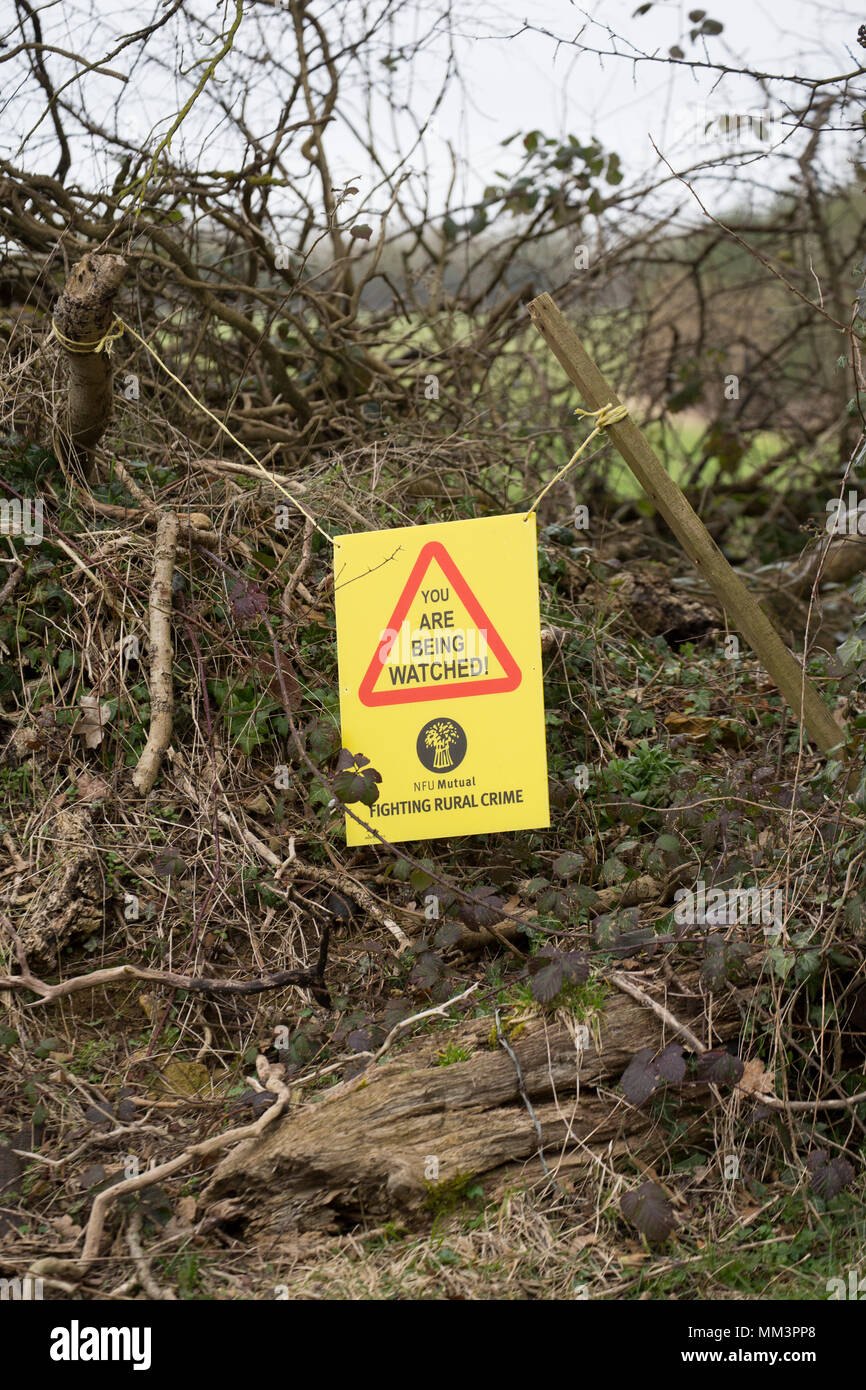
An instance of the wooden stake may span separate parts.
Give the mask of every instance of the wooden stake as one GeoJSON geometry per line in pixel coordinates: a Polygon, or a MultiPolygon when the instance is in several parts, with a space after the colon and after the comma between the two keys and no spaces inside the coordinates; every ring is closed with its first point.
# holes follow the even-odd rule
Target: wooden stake
{"type": "Polygon", "coordinates": [[[145,795],[152,789],[171,739],[174,707],[173,682],[172,603],[172,583],[176,554],[179,522],[176,513],[167,510],[159,520],[155,541],[153,574],[150,597],[150,688],[151,722],[147,740],[131,780],[136,790],[145,795]]]}
{"type": "MultiPolygon", "coordinates": [[[[809,738],[826,754],[838,749],[846,736],[752,594],[734,572],[681,491],[665,469],[639,427],[629,417],[608,427],[607,431],[628,466],[725,609],[734,626],[739,629],[803,725],[809,738]]],[[[590,409],[595,410],[606,404],[621,404],[550,295],[545,293],[528,303],[530,317],[590,409]]]]}

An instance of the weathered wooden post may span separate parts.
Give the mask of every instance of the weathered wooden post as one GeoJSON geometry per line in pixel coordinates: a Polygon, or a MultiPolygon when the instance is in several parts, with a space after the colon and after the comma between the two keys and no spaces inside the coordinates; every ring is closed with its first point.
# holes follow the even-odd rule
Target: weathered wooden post
{"type": "MultiPolygon", "coordinates": [[[[669,476],[639,427],[628,416],[607,427],[614,444],[647,494],[724,607],[733,625],[739,629],[805,728],[806,734],[825,754],[838,749],[846,735],[743,581],[738,577],[673,479],[669,476]]],[[[622,404],[549,294],[544,293],[527,304],[532,320],[591,410],[597,411],[606,404],[622,404]]]]}

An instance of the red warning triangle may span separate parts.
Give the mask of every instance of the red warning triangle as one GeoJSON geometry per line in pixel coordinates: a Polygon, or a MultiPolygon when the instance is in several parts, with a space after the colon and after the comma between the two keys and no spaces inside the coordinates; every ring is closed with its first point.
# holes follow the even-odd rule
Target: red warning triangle
{"type": "Polygon", "coordinates": [[[359,688],[359,700],[368,707],[414,703],[439,699],[511,692],[519,687],[522,677],[519,667],[442,542],[430,541],[422,547],[387,627],[389,633],[398,633],[420,588],[431,563],[435,561],[454,589],[471,619],[479,629],[486,630],[488,651],[497,659],[504,672],[502,676],[481,680],[460,680],[430,685],[384,689],[378,692],[374,689],[394,640],[392,636],[387,635],[382,638],[359,688]]]}

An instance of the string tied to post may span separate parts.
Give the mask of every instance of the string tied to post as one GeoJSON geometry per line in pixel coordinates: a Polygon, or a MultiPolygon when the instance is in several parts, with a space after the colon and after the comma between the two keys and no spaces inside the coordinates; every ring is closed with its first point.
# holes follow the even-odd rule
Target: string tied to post
{"type": "Polygon", "coordinates": [[[106,332],[97,340],[89,343],[77,341],[68,337],[58,328],[56,321],[52,321],[52,330],[63,348],[68,352],[74,355],[85,355],[98,354],[104,350],[110,357],[114,341],[123,335],[124,326],[119,318],[114,317],[106,332]]]}
{"type": "Polygon", "coordinates": [[[526,519],[534,513],[545,496],[565,475],[578,460],[595,437],[610,426],[627,418],[628,412],[624,406],[608,403],[596,410],[587,410],[577,407],[573,412],[580,417],[593,418],[596,423],[593,429],[569,460],[546,485],[538,496],[526,515],[526,519]]]}

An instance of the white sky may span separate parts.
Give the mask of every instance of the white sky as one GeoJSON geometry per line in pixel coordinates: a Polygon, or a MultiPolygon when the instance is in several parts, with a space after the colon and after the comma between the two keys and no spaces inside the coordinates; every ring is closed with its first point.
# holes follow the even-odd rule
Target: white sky
{"type": "MultiPolygon", "coordinates": [[[[567,41],[581,32],[584,44],[608,49],[613,34],[622,52],[662,54],[679,41],[687,57],[761,69],[770,74],[830,77],[855,72],[866,53],[855,41],[866,12],[808,0],[705,0],[706,14],[724,24],[722,36],[690,42],[688,14],[696,0],[659,0],[643,17],[633,14],[640,0],[599,0],[589,8],[563,0],[454,0],[457,55],[463,81],[449,92],[437,128],[459,155],[458,195],[471,202],[499,168],[514,170],[521,152],[519,146],[501,150],[503,137],[537,128],[551,135],[595,136],[620,154],[627,182],[655,163],[649,133],[679,168],[708,153],[684,144],[684,131],[694,130],[699,116],[753,110],[760,98],[755,84],[734,76],[577,52],[567,41]],[[526,32],[524,23],[547,32],[526,32]]],[[[89,74],[82,81],[89,109],[98,120],[111,119],[112,102],[122,94],[120,133],[139,143],[162,131],[190,89],[175,81],[176,52],[171,25],[153,45],[163,65],[134,68],[132,48],[111,63],[132,78],[128,86],[89,74]]],[[[46,40],[94,58],[116,38],[153,19],[160,5],[112,0],[51,0],[39,8],[46,40]]],[[[4,80],[0,104],[0,150],[32,170],[51,170],[57,158],[46,119],[21,155],[20,139],[44,113],[44,99],[33,81],[9,64],[0,68],[4,80]]],[[[199,105],[188,119],[172,146],[201,168],[222,168],[237,162],[224,126],[208,117],[199,105]]],[[[375,181],[367,159],[349,132],[335,122],[325,136],[334,181],[359,180],[363,198],[375,181]]],[[[434,39],[416,63],[406,95],[413,110],[426,114],[436,93],[447,48],[444,35],[434,39]]],[[[237,45],[241,52],[259,25],[287,59],[294,52],[289,16],[253,4],[244,19],[237,45]]],[[[441,139],[430,147],[440,155],[427,161],[419,150],[410,162],[428,178],[434,204],[440,204],[450,176],[447,150],[441,139]]],[[[254,126],[264,130],[285,88],[257,76],[248,98],[254,126]]],[[[391,40],[395,49],[419,27],[433,23],[439,5],[421,2],[398,17],[391,40]]],[[[111,179],[115,170],[89,138],[75,147],[78,178],[87,183],[86,163],[111,179]]],[[[392,125],[383,105],[374,107],[377,143],[383,150],[392,138],[392,125]]],[[[73,71],[68,61],[51,54],[47,60],[55,84],[73,71]]],[[[223,6],[201,0],[187,8],[214,19],[223,6]]],[[[205,44],[183,49],[184,64],[213,52],[205,44]]],[[[852,151],[852,137],[839,134],[839,165],[852,151]]],[[[409,126],[397,118],[397,139],[406,141],[409,126]]],[[[383,209],[382,194],[371,197],[370,213],[383,209]]],[[[365,7],[359,0],[351,18],[361,23],[365,7]]],[[[9,5],[0,22],[15,30],[9,5]]],[[[850,125],[858,122],[861,102],[852,106],[850,125]]],[[[326,18],[330,5],[324,0],[314,10],[326,18]]],[[[355,108],[360,115],[364,94],[358,90],[355,108]]],[[[852,84],[862,99],[863,79],[852,84]]],[[[771,95],[783,89],[773,80],[771,95]]],[[[373,71],[383,71],[374,56],[373,71]]]]}

